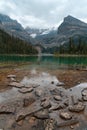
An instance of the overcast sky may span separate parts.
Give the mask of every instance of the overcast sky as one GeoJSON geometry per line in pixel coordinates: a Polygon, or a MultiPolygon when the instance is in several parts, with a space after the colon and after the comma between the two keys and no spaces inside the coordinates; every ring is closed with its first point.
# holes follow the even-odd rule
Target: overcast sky
{"type": "Polygon", "coordinates": [[[0,0],[0,13],[6,14],[10,16],[10,17],[19,21],[24,27],[29,26],[29,27],[46,28],[56,26],[57,26],[64,20],[62,19],[68,15],[71,15],[84,21],[85,22],[87,22],[87,0],[55,0],[0,0]]]}

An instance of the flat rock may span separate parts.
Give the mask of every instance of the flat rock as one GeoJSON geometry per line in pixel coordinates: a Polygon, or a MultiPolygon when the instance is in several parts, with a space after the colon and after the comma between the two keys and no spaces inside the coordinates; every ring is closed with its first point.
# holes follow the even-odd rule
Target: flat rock
{"type": "Polygon", "coordinates": [[[58,121],[57,125],[58,127],[62,127],[69,126],[79,123],[79,120],[77,118],[73,118],[73,119],[60,122],[60,124],[58,121]]]}
{"type": "Polygon", "coordinates": [[[27,116],[35,113],[43,109],[40,105],[40,101],[37,101],[35,102],[29,106],[21,109],[17,114],[16,117],[16,121],[17,121],[21,120],[27,116]]]}
{"type": "Polygon", "coordinates": [[[15,107],[10,104],[9,105],[7,104],[1,104],[0,107],[0,114],[6,114],[15,113],[15,109],[16,111],[15,107]]]}
{"type": "Polygon", "coordinates": [[[9,84],[9,86],[14,87],[20,88],[24,87],[24,85],[20,83],[17,82],[13,82],[9,84]]]}
{"type": "Polygon", "coordinates": [[[11,75],[13,74],[9,75],[8,74],[7,78],[16,78],[16,75],[11,75]]]}
{"type": "Polygon", "coordinates": [[[47,110],[46,109],[41,111],[40,111],[34,114],[35,117],[39,119],[48,119],[49,118],[49,114],[47,110]]]}
{"type": "Polygon", "coordinates": [[[60,112],[60,114],[59,114],[62,119],[68,120],[72,119],[72,115],[67,112],[60,112]]]}
{"type": "Polygon", "coordinates": [[[55,95],[54,98],[55,100],[60,101],[62,100],[61,96],[57,95],[55,95]]]}
{"type": "Polygon", "coordinates": [[[28,93],[29,93],[33,91],[33,88],[31,87],[29,88],[23,88],[17,91],[21,92],[19,93],[25,93],[23,94],[28,93]]]}
{"type": "Polygon", "coordinates": [[[79,112],[84,110],[85,109],[85,105],[81,104],[83,103],[78,103],[77,105],[69,106],[69,110],[72,112],[79,112]]]}
{"type": "Polygon", "coordinates": [[[49,109],[50,113],[52,111],[63,109],[66,108],[67,105],[65,105],[66,100],[63,101],[58,104],[51,104],[51,107],[49,109]]]}

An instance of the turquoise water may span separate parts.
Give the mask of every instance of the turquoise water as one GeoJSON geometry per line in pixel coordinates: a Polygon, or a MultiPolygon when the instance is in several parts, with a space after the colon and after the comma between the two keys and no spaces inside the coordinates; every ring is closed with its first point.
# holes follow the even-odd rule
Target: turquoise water
{"type": "Polygon", "coordinates": [[[41,67],[39,66],[44,67],[53,68],[57,68],[61,66],[87,66],[87,57],[83,56],[85,57],[81,56],[77,56],[73,57],[75,56],[63,57],[65,56],[61,57],[49,56],[45,56],[39,57],[41,56],[37,57],[39,56],[15,56],[7,55],[9,56],[3,55],[1,55],[0,58],[0,64],[1,62],[10,63],[8,62],[12,63],[11,62],[13,63],[22,62],[20,63],[25,62],[23,63],[29,62],[33,63],[32,66],[35,65],[33,66],[39,67],[37,66],[41,67]]]}

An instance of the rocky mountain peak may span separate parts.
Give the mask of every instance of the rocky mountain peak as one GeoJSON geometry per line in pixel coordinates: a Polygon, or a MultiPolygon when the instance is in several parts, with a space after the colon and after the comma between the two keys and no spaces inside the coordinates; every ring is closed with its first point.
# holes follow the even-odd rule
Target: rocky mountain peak
{"type": "Polygon", "coordinates": [[[85,23],[76,18],[71,16],[72,15],[68,15],[68,16],[64,18],[64,22],[71,24],[78,25],[83,25],[84,27],[85,23]]]}
{"type": "Polygon", "coordinates": [[[59,26],[58,31],[58,33],[67,33],[65,32],[70,31],[73,30],[71,31],[76,30],[74,31],[80,30],[84,30],[86,28],[87,30],[87,24],[76,18],[69,15],[66,17],[65,16],[63,23],[59,26]]]}
{"type": "Polygon", "coordinates": [[[10,22],[11,20],[9,16],[2,14],[0,14],[0,21],[5,22],[10,22]]]}

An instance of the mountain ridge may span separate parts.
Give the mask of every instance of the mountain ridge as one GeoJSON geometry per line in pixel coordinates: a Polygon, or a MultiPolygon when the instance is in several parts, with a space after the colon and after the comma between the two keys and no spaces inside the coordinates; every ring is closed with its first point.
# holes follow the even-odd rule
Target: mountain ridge
{"type": "Polygon", "coordinates": [[[39,45],[45,48],[49,48],[60,47],[58,46],[66,44],[68,43],[70,38],[73,37],[73,39],[78,41],[79,37],[81,37],[86,40],[87,38],[87,23],[83,22],[80,20],[70,15],[66,16],[63,21],[60,25],[56,31],[53,27],[53,29],[34,29],[29,27],[24,29],[21,24],[17,22],[17,21],[10,18],[9,16],[0,14],[0,28],[7,32],[7,33],[11,35],[19,38],[32,44],[33,45],[39,45]]]}

